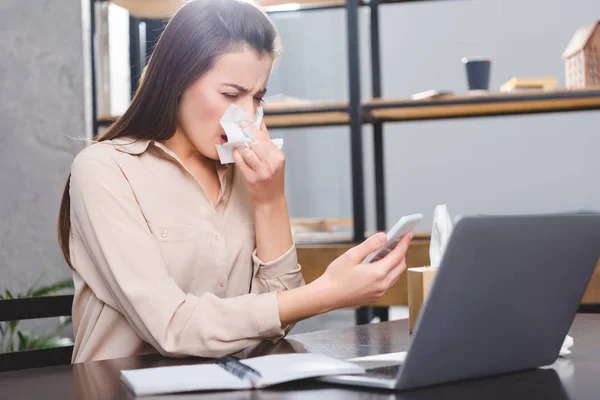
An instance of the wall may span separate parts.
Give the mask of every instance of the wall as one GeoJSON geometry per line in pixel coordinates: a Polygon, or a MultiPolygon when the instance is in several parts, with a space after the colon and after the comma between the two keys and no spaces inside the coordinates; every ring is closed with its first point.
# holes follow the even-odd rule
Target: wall
{"type": "MultiPolygon", "coordinates": [[[[451,214],[547,212],[600,209],[600,187],[598,183],[600,136],[600,111],[385,124],[384,130],[388,227],[406,213],[421,212],[426,216],[417,230],[430,231],[434,206],[446,202],[451,214]]],[[[466,80],[461,60],[462,56],[487,56],[493,59],[491,87],[495,91],[512,76],[556,75],[563,87],[565,83],[562,53],[576,29],[598,19],[598,0],[579,0],[576,5],[567,0],[534,1],[488,0],[484,1],[439,1],[381,6],[382,95],[389,97],[406,97],[413,93],[433,88],[466,92],[466,80]]],[[[327,100],[344,100],[348,98],[345,10],[327,10],[272,15],[281,32],[285,47],[284,57],[271,82],[270,94],[285,93],[296,97],[327,100]]],[[[352,216],[349,146],[349,130],[345,127],[273,130],[272,135],[284,137],[288,161],[287,184],[291,214],[295,217],[348,217],[352,216]]],[[[365,100],[370,98],[369,11],[362,7],[360,14],[362,95],[365,100]]],[[[368,228],[375,228],[371,128],[365,126],[365,176],[368,228]]]]}
{"type": "Polygon", "coordinates": [[[89,1],[75,0],[1,0],[0,5],[0,127],[0,213],[2,220],[0,227],[0,291],[6,288],[17,292],[27,289],[44,272],[42,283],[49,283],[71,275],[63,260],[56,240],[56,224],[60,198],[72,159],[83,146],[83,141],[74,138],[90,137],[91,109],[88,67],[89,57],[87,37],[83,27],[89,29],[89,1]]]}

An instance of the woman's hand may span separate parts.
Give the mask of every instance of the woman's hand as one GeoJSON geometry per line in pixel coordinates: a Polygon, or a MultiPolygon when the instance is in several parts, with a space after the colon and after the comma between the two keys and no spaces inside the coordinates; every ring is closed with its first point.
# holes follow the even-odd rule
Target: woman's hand
{"type": "Polygon", "coordinates": [[[340,308],[362,306],[373,304],[395,283],[406,268],[405,256],[410,242],[413,236],[412,232],[405,235],[396,247],[383,258],[375,262],[366,264],[362,262],[366,256],[382,247],[386,241],[385,233],[379,233],[347,251],[331,263],[321,276],[307,285],[299,288],[279,292],[278,296],[280,320],[284,326],[297,321],[340,308]]]}
{"type": "Polygon", "coordinates": [[[256,244],[256,255],[265,263],[280,257],[292,247],[293,242],[284,185],[284,176],[285,158],[283,153],[277,145],[273,143],[263,121],[259,130],[252,124],[241,125],[243,128],[250,129],[255,139],[247,148],[240,150],[234,148],[233,157],[235,162],[246,180],[250,198],[254,205],[256,244]]]}
{"type": "Polygon", "coordinates": [[[405,257],[411,240],[414,235],[410,233],[404,236],[396,247],[382,259],[375,262],[365,264],[361,263],[367,255],[383,246],[386,241],[385,233],[379,233],[347,251],[331,263],[323,274],[318,280],[330,297],[334,309],[345,307],[354,307],[372,304],[382,297],[389,288],[395,284],[399,277],[406,269],[406,261],[405,257]]]}
{"type": "Polygon", "coordinates": [[[248,147],[242,150],[234,149],[233,156],[235,162],[243,174],[248,185],[250,196],[255,205],[270,204],[279,201],[285,197],[284,184],[285,157],[282,151],[272,142],[269,134],[263,121],[259,130],[254,125],[241,123],[242,128],[251,129],[255,139],[248,147]]]}

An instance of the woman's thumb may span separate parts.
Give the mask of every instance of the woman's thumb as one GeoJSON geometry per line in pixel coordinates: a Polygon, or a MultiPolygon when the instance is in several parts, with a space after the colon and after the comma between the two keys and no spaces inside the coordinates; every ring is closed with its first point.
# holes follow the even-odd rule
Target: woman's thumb
{"type": "Polygon", "coordinates": [[[385,244],[387,239],[387,234],[380,232],[370,237],[366,240],[349,250],[349,254],[356,263],[360,262],[371,253],[377,250],[385,244]]]}

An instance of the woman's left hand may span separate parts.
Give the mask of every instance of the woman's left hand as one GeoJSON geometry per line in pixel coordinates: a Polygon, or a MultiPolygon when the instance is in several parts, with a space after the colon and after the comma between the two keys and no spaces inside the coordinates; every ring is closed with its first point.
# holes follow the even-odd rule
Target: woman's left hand
{"type": "Polygon", "coordinates": [[[252,124],[242,125],[243,128],[251,129],[255,139],[248,148],[242,149],[234,149],[233,154],[234,161],[243,174],[248,185],[250,196],[255,205],[268,204],[285,198],[284,180],[285,156],[278,146],[272,142],[269,134],[263,121],[259,130],[252,124]]]}

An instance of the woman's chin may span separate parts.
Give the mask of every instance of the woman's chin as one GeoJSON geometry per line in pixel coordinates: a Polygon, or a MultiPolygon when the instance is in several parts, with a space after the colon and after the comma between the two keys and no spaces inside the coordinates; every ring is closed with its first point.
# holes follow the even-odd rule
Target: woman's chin
{"type": "Polygon", "coordinates": [[[205,157],[211,160],[216,161],[220,161],[220,159],[219,155],[215,147],[215,150],[212,152],[207,152],[207,154],[204,154],[205,157]]]}

